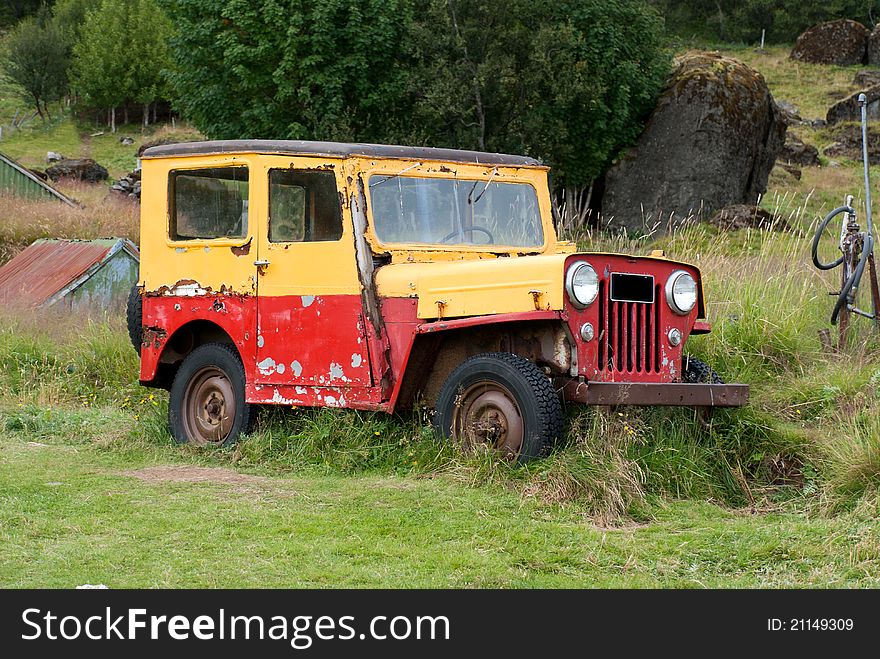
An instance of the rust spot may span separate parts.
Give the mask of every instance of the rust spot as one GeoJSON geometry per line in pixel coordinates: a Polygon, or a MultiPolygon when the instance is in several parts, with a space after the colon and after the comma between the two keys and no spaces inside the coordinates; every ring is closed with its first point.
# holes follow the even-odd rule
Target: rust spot
{"type": "Polygon", "coordinates": [[[144,326],[142,334],[142,344],[145,348],[151,346],[156,349],[160,348],[162,343],[167,337],[167,332],[164,328],[156,326],[144,326]]]}
{"type": "Polygon", "coordinates": [[[453,171],[451,168],[447,167],[444,165],[440,165],[439,167],[439,171],[445,173],[453,173],[453,171]]]}
{"type": "Polygon", "coordinates": [[[541,310],[541,304],[540,299],[542,295],[542,291],[536,290],[530,290],[529,292],[532,296],[535,310],[541,310]]]}
{"type": "Polygon", "coordinates": [[[233,254],[237,256],[245,256],[249,254],[252,241],[253,238],[251,236],[246,243],[240,246],[231,246],[230,249],[233,254]]]}

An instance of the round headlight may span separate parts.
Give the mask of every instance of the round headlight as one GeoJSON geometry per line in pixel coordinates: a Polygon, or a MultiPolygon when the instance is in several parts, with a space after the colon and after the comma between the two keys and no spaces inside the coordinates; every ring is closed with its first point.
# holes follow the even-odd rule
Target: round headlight
{"type": "Polygon", "coordinates": [[[569,268],[566,275],[566,290],[573,305],[579,308],[584,308],[590,305],[597,297],[599,288],[599,282],[597,274],[593,268],[585,261],[579,261],[572,264],[569,268]]]}
{"type": "Polygon", "coordinates": [[[667,301],[669,305],[675,313],[682,315],[688,314],[694,307],[697,301],[697,284],[693,277],[685,271],[676,271],[671,275],[666,284],[665,290],[667,301]]]}

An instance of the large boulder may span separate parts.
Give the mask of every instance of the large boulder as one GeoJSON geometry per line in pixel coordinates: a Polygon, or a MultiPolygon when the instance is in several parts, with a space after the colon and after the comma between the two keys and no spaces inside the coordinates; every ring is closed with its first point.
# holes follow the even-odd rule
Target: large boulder
{"type": "Polygon", "coordinates": [[[57,162],[45,170],[48,177],[54,181],[61,179],[74,179],[89,182],[96,182],[103,181],[108,179],[108,171],[92,159],[82,158],[84,159],[66,159],[57,162]]]}
{"type": "Polygon", "coordinates": [[[868,39],[867,52],[867,63],[871,66],[880,67],[880,25],[875,26],[868,39]]]}
{"type": "Polygon", "coordinates": [[[843,122],[861,120],[861,107],[858,101],[859,94],[866,94],[866,105],[868,120],[875,120],[880,119],[880,84],[855,93],[831,106],[828,111],[826,117],[827,124],[831,125],[843,122]]]}
{"type": "Polygon", "coordinates": [[[790,55],[790,59],[819,64],[854,65],[866,62],[870,32],[863,24],[848,19],[841,19],[819,24],[810,28],[799,36],[790,55]]]}
{"type": "Polygon", "coordinates": [[[762,76],[741,62],[715,53],[693,52],[680,57],[664,91],[636,145],[615,162],[606,174],[602,202],[603,224],[636,232],[668,229],[689,218],[706,219],[714,209],[734,204],[754,204],[766,190],[767,179],[785,138],[786,126],[762,76]]]}

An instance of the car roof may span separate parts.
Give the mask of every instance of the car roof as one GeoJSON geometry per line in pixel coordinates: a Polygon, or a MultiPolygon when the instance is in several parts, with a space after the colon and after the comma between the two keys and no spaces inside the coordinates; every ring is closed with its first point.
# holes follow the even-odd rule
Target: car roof
{"type": "Polygon", "coordinates": [[[525,156],[441,148],[370,144],[289,140],[218,140],[214,141],[188,142],[150,147],[143,152],[142,158],[161,158],[175,156],[190,156],[237,153],[256,153],[298,155],[320,155],[330,157],[398,158],[416,160],[430,160],[472,164],[533,167],[542,165],[541,161],[525,156]]]}

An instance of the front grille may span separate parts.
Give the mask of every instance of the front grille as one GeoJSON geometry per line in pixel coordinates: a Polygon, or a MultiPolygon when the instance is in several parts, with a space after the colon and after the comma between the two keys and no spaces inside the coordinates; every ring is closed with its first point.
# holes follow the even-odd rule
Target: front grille
{"type": "MultiPolygon", "coordinates": [[[[619,373],[644,373],[660,371],[660,321],[658,304],[611,301],[606,281],[601,281],[598,297],[599,305],[599,319],[598,366],[600,371],[619,373]]],[[[660,300],[661,292],[659,285],[655,290],[654,300],[660,300]]]]}

